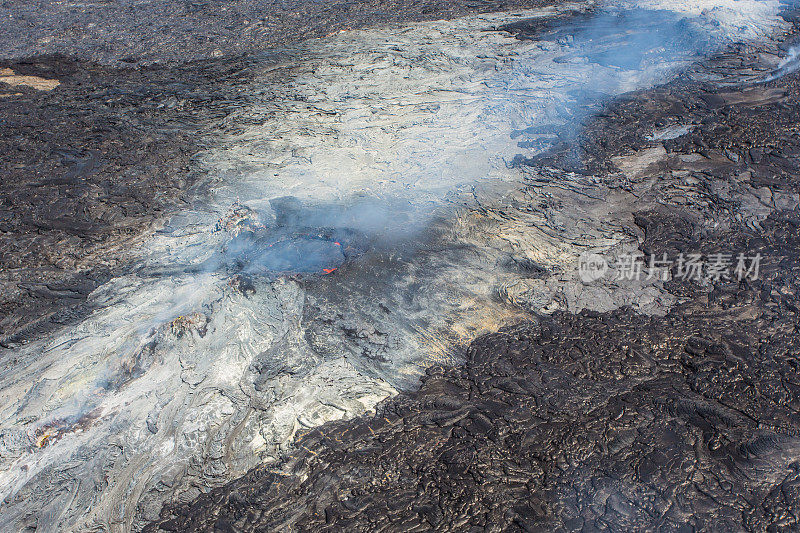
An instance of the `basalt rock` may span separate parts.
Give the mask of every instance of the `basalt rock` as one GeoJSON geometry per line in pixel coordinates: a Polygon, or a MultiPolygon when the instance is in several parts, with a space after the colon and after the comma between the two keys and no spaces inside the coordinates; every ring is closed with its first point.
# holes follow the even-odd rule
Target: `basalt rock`
{"type": "Polygon", "coordinates": [[[0,38],[0,149],[4,172],[0,192],[0,346],[11,347],[73,322],[91,312],[85,296],[129,265],[131,249],[192,197],[191,186],[203,177],[191,172],[193,157],[202,148],[204,132],[225,116],[238,83],[247,78],[248,61],[243,55],[265,52],[278,63],[282,54],[275,48],[336,32],[394,22],[450,18],[470,13],[546,5],[547,1],[410,2],[374,3],[345,1],[330,5],[312,1],[284,5],[273,3],[236,3],[221,7],[207,2],[172,2],[120,5],[9,3],[0,6],[6,30],[0,38]]]}
{"type": "Polygon", "coordinates": [[[70,2],[60,4],[38,1],[10,2],[0,5],[0,16],[4,21],[4,31],[0,38],[0,58],[17,58],[49,53],[62,53],[85,60],[124,66],[160,63],[180,64],[186,61],[236,56],[280,48],[304,40],[366,27],[415,21],[449,19],[470,14],[529,8],[552,4],[549,0],[394,0],[380,2],[373,0],[339,0],[323,3],[313,0],[287,2],[236,0],[222,5],[206,0],[179,1],[159,0],[145,3],[86,3],[70,2]]]}
{"type": "Polygon", "coordinates": [[[300,437],[295,452],[280,464],[256,467],[241,479],[202,495],[190,504],[165,508],[147,531],[245,531],[268,530],[333,531],[705,531],[791,531],[800,528],[799,485],[800,385],[797,378],[800,219],[798,214],[795,158],[800,142],[793,129],[800,106],[796,73],[760,84],[771,72],[757,60],[758,49],[740,50],[707,61],[676,82],[607,104],[596,118],[588,121],[575,143],[558,146],[544,156],[522,160],[523,164],[594,173],[612,187],[640,193],[657,181],[663,192],[660,202],[636,213],[633,220],[640,233],[639,250],[646,254],[677,256],[744,253],[761,258],[758,276],[721,275],[689,280],[675,267],[665,287],[680,301],[664,316],[644,316],[627,309],[608,312],[554,313],[481,337],[468,348],[462,367],[431,367],[417,392],[406,392],[381,404],[374,416],[327,424],[300,437]]]}
{"type": "Polygon", "coordinates": [[[121,269],[132,259],[130,251],[191,196],[189,189],[201,176],[187,171],[202,142],[203,130],[226,113],[223,100],[231,85],[214,85],[220,76],[243,79],[244,62],[198,64],[183,68],[112,69],[55,55],[25,60],[3,62],[0,67],[31,78],[59,81],[55,88],[36,88],[28,85],[10,86],[0,78],[0,120],[3,124],[0,147],[4,170],[0,191],[0,317],[0,345],[10,346],[76,320],[91,310],[85,303],[87,295],[121,269]]]}
{"type": "MultiPolygon", "coordinates": [[[[556,314],[537,323],[523,324],[474,341],[463,368],[431,369],[417,393],[403,395],[382,405],[375,417],[352,423],[329,424],[304,436],[298,443],[299,452],[281,469],[260,467],[230,485],[201,496],[194,504],[169,511],[150,531],[297,529],[305,531],[502,530],[598,530],[602,529],[723,530],[790,530],[800,525],[796,500],[781,495],[796,490],[799,466],[793,458],[799,445],[797,411],[800,403],[795,354],[798,348],[796,294],[800,280],[796,213],[779,213],[767,220],[764,233],[738,232],[716,235],[716,246],[739,241],[770,259],[759,282],[722,284],[676,308],[665,317],[643,317],[627,310],[608,313],[556,314]]],[[[696,241],[692,250],[703,251],[703,245],[696,241]]]]}

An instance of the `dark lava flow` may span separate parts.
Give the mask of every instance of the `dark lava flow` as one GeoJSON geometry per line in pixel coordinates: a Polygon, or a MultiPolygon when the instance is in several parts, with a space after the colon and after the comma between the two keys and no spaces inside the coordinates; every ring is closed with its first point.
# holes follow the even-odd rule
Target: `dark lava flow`
{"type": "Polygon", "coordinates": [[[190,189],[200,176],[187,172],[196,153],[201,149],[205,128],[226,115],[226,102],[232,86],[246,78],[246,61],[212,62],[172,68],[161,67],[114,69],[54,56],[0,62],[0,68],[11,68],[16,74],[59,80],[60,86],[48,92],[26,87],[9,87],[0,82],[0,159],[4,167],[0,190],[0,347],[10,348],[64,325],[73,323],[90,312],[86,297],[131,261],[130,251],[156,229],[161,218],[173,213],[191,197],[190,189]]]}
{"type": "MultiPolygon", "coordinates": [[[[373,417],[327,424],[304,435],[295,454],[280,466],[257,467],[241,479],[203,495],[190,505],[163,509],[161,521],[150,525],[148,531],[271,531],[289,529],[308,531],[797,531],[800,527],[800,344],[798,316],[800,312],[800,218],[795,204],[780,199],[798,195],[800,76],[795,71],[762,85],[740,80],[763,76],[762,49],[742,45],[699,65],[674,82],[609,103],[596,118],[585,125],[576,143],[565,140],[544,156],[518,164],[600,174],[609,186],[632,191],[648,180],[674,180],[676,192],[659,207],[637,213],[635,220],[643,235],[640,251],[662,255],[744,252],[763,255],[759,280],[670,281],[666,288],[681,300],[665,317],[645,317],[625,309],[608,313],[557,313],[480,338],[468,349],[466,365],[458,368],[431,367],[419,391],[384,402],[373,417]],[[654,150],[653,129],[690,124],[690,132],[662,142],[663,154],[638,176],[624,173],[624,160],[654,150]],[[769,214],[757,220],[747,216],[745,207],[729,200],[731,190],[754,188],[769,214]]],[[[798,27],[795,13],[784,16],[798,27]]]]}
{"type": "Polygon", "coordinates": [[[106,2],[52,2],[45,0],[0,3],[0,17],[4,22],[4,31],[0,33],[0,58],[16,58],[44,54],[58,53],[88,61],[125,66],[158,63],[178,64],[194,60],[247,54],[333,33],[380,25],[417,21],[450,19],[471,14],[530,8],[554,4],[552,0],[352,0],[228,0],[223,3],[206,0],[165,0],[106,2]]]}

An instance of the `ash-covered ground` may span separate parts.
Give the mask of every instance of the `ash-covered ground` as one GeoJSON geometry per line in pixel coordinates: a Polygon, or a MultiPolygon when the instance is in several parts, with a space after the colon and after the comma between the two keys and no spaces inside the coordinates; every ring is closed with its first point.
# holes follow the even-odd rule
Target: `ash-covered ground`
{"type": "MultiPolygon", "coordinates": [[[[5,195],[8,280],[0,388],[0,524],[5,530],[141,530],[257,530],[746,529],[795,528],[793,388],[798,190],[794,180],[797,112],[793,11],[777,2],[727,1],[574,4],[351,31],[239,57],[151,67],[153,46],[144,39],[129,67],[100,66],[54,57],[9,62],[1,73],[12,134],[3,137],[13,164],[5,195]],[[682,280],[680,274],[617,280],[618,266],[593,283],[579,278],[578,255],[590,251],[610,262],[637,250],[654,256],[727,253],[764,256],[757,280],[682,280]]],[[[131,40],[98,57],[95,36],[67,53],[114,63],[131,40]]],[[[161,41],[163,62],[171,63],[172,34],[161,41]]],[[[457,3],[432,18],[465,13],[457,3]]],[[[114,32],[140,31],[126,19],[114,32]]]]}

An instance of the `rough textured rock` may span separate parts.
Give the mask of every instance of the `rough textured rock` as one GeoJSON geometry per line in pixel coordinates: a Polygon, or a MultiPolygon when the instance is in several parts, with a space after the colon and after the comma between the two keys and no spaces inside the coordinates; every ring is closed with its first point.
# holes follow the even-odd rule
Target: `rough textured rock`
{"type": "Polygon", "coordinates": [[[552,4],[552,0],[338,0],[327,2],[312,0],[237,0],[221,3],[204,0],[181,1],[175,0],[104,2],[71,2],[55,3],[39,0],[25,0],[0,3],[0,14],[5,30],[0,37],[0,57],[17,58],[49,53],[62,53],[85,60],[122,64],[179,63],[192,60],[244,54],[278,48],[303,40],[366,27],[423,20],[437,20],[472,14],[535,7],[552,4]]]}
{"type": "Polygon", "coordinates": [[[281,464],[257,467],[241,479],[200,496],[192,504],[165,508],[149,531],[252,531],[257,530],[350,531],[571,531],[624,530],[689,531],[792,531],[800,527],[798,445],[798,290],[800,286],[798,191],[794,155],[800,146],[794,127],[800,104],[797,73],[759,84],[771,71],[762,61],[765,50],[739,49],[707,61],[676,82],[607,104],[572,142],[566,140],[544,156],[521,160],[539,177],[543,165],[602,176],[606,185],[637,194],[656,186],[660,200],[635,214],[640,250],[648,254],[739,253],[763,255],[759,279],[681,280],[677,271],[665,286],[679,301],[665,316],[643,316],[626,309],[608,312],[556,313],[479,338],[468,348],[464,366],[430,368],[418,392],[404,393],[383,403],[375,416],[345,423],[331,423],[306,433],[297,443],[297,451],[281,464]]]}
{"type": "MultiPolygon", "coordinates": [[[[249,530],[295,527],[303,531],[504,530],[599,530],[608,529],[709,530],[789,530],[797,527],[800,516],[793,494],[797,486],[797,410],[800,399],[796,376],[797,324],[796,294],[800,283],[797,213],[778,213],[769,218],[760,234],[745,231],[718,235],[715,244],[744,245],[771,260],[758,283],[724,284],[676,308],[664,318],[644,317],[626,310],[609,313],[558,314],[535,323],[508,328],[473,342],[463,368],[430,370],[418,394],[403,395],[384,404],[377,415],[354,424],[331,424],[309,433],[298,444],[300,451],[283,468],[257,468],[233,484],[200,497],[193,505],[173,510],[173,517],[159,524],[160,530],[249,530]]],[[[680,224],[672,217],[650,218],[644,229],[680,224]]]]}
{"type": "Polygon", "coordinates": [[[0,345],[13,346],[85,316],[92,308],[85,303],[88,294],[131,262],[131,250],[191,197],[190,187],[201,176],[190,170],[192,159],[202,147],[203,134],[227,114],[238,83],[247,78],[248,61],[241,56],[344,30],[392,23],[456,17],[470,13],[546,5],[548,1],[401,2],[354,2],[350,0],[331,4],[315,2],[235,2],[222,6],[206,2],[43,3],[34,1],[8,2],[0,5],[5,30],[0,37],[0,149],[4,172],[0,193],[0,345]]]}
{"type": "MultiPolygon", "coordinates": [[[[754,82],[769,76],[785,53],[773,40],[786,26],[767,3],[739,0],[740,11],[685,9],[684,3],[662,1],[673,13],[576,16],[573,6],[349,32],[250,57],[148,67],[155,46],[168,61],[186,41],[151,29],[139,40],[114,25],[137,55],[117,69],[55,58],[16,60],[0,65],[3,101],[12,119],[3,141],[13,171],[2,189],[7,229],[9,299],[3,304],[6,352],[0,362],[0,530],[129,530],[157,518],[165,500],[164,528],[369,528],[385,506],[395,530],[475,526],[576,527],[599,519],[631,528],[660,515],[666,529],[678,528],[690,516],[735,524],[734,512],[785,472],[754,432],[791,454],[790,385],[778,387],[790,349],[794,287],[797,192],[792,180],[792,111],[776,131],[786,146],[762,142],[775,132],[769,115],[795,104],[792,73],[763,87],[754,82]],[[586,248],[611,256],[638,248],[649,253],[764,251],[763,283],[581,283],[574,262],[586,248]],[[754,40],[691,70],[675,83],[602,107],[610,96],[658,82],[732,36],[754,40]],[[439,361],[465,362],[465,367],[432,370],[422,390],[384,405],[377,417],[310,431],[325,422],[360,415],[399,389],[416,387],[421,369],[439,361]],[[420,233],[395,241],[360,208],[391,192],[404,200],[377,207],[420,233]],[[196,179],[205,191],[138,248],[154,217],[173,211],[196,179]],[[757,475],[747,477],[735,449],[720,460],[731,472],[718,472],[716,460],[729,441],[756,450],[757,475]],[[535,322],[483,338],[466,353],[461,350],[480,333],[525,317],[535,322]],[[88,292],[95,312],[49,336],[42,329],[83,315],[81,303],[88,292]],[[717,383],[727,383],[749,402],[741,418],[717,383]],[[697,491],[684,485],[677,463],[698,462],[697,491]],[[747,354],[773,346],[775,365],[761,365],[747,354]],[[631,394],[631,420],[612,403],[631,394]],[[722,502],[720,512],[706,510],[702,492],[722,502]],[[520,18],[558,19],[550,30],[520,18]],[[423,224],[396,205],[419,207],[423,224]],[[243,482],[224,485],[268,459],[243,482]],[[641,447],[624,431],[628,426],[642,433],[641,447]],[[706,442],[694,428],[725,436],[706,442]],[[580,136],[570,135],[578,121],[589,121],[580,136]],[[604,314],[567,314],[589,307],[604,314]],[[741,360],[742,378],[728,368],[741,360]],[[125,262],[134,248],[145,256],[125,262]],[[658,433],[666,424],[677,437],[658,433]]],[[[98,51],[92,36],[67,50],[106,62],[122,57],[119,47],[98,51]]],[[[752,521],[756,530],[781,509],[777,490],[752,521]]],[[[148,25],[165,5],[152,2],[124,21],[148,25]]],[[[202,18],[188,21],[200,35],[235,30],[202,18]]],[[[79,17],[140,4],[82,5],[79,17]]],[[[179,50],[186,57],[217,55],[213,37],[197,50],[179,50]]],[[[337,27],[326,14],[309,22],[337,27]]]]}
{"type": "MultiPolygon", "coordinates": [[[[475,302],[470,285],[454,285],[452,276],[433,290],[419,290],[427,266],[443,272],[451,258],[465,258],[464,248],[452,253],[437,239],[419,264],[408,265],[395,257],[367,265],[375,271],[402,279],[414,297],[400,289],[394,294],[404,306],[388,312],[380,299],[371,298],[367,316],[357,313],[377,282],[346,285],[348,277],[360,278],[356,259],[322,283],[320,271],[304,277],[274,258],[288,249],[325,250],[313,269],[335,267],[351,253],[350,238],[327,233],[322,226],[327,210],[315,212],[320,221],[305,229],[281,202],[270,202],[276,220],[258,218],[238,203],[237,178],[249,179],[250,171],[210,173],[228,202],[214,203],[214,196],[186,193],[187,186],[208,176],[193,156],[199,147],[208,155],[208,139],[244,131],[246,125],[257,124],[263,101],[320,111],[292,91],[282,99],[270,98],[309,63],[301,51],[237,61],[223,59],[169,67],[158,66],[115,69],[53,57],[11,62],[0,73],[12,122],[4,132],[13,169],[2,188],[10,219],[2,245],[8,249],[3,310],[5,355],[0,362],[0,444],[1,530],[137,529],[157,516],[163,501],[189,501],[202,491],[241,475],[260,460],[285,454],[297,430],[333,419],[360,415],[395,390],[382,377],[416,383],[426,352],[411,350],[403,330],[440,358],[451,357],[451,341],[466,342],[507,317],[489,316],[475,302]],[[447,338],[436,338],[423,312],[435,316],[431,302],[439,302],[473,321],[447,338]],[[184,208],[158,231],[151,231],[154,219],[184,208]],[[402,351],[414,357],[407,366],[390,357],[402,351]],[[51,182],[40,177],[51,174],[63,176],[51,182]]],[[[423,55],[423,72],[450,86],[472,76],[476,93],[496,61],[472,45],[423,55]]],[[[459,23],[422,24],[412,30],[428,34],[443,30],[449,42],[462,43],[466,30],[494,49],[515,42],[506,34],[485,31],[492,17],[474,17],[459,23]]],[[[391,69],[361,36],[354,43],[341,36],[328,39],[356,58],[355,68],[391,69]]],[[[394,33],[414,41],[405,29],[393,28],[362,33],[389,46],[394,33]]],[[[261,182],[263,195],[273,200],[277,189],[261,182]]],[[[409,51],[395,46],[387,52],[402,59],[409,51]]],[[[305,132],[301,118],[282,124],[305,132]]],[[[437,111],[432,104],[408,119],[437,111]]],[[[435,319],[451,324],[460,320],[443,314],[435,319]]],[[[429,50],[442,43],[417,39],[429,50]]],[[[508,304],[501,300],[494,306],[507,312],[508,304]]],[[[301,142],[285,151],[300,153],[301,142]]],[[[449,102],[450,91],[436,95],[449,102]]]]}
{"type": "Polygon", "coordinates": [[[162,67],[113,69],[57,56],[1,63],[0,67],[11,69],[15,74],[60,81],[58,86],[47,91],[26,85],[10,86],[0,78],[1,158],[4,168],[0,199],[0,345],[9,346],[84,316],[89,309],[84,305],[87,295],[130,261],[133,248],[157,227],[160,220],[186,201],[189,189],[200,175],[188,171],[192,158],[200,148],[205,129],[226,114],[224,103],[232,85],[217,83],[221,77],[242,78],[243,62],[220,62],[170,68],[162,67]]]}

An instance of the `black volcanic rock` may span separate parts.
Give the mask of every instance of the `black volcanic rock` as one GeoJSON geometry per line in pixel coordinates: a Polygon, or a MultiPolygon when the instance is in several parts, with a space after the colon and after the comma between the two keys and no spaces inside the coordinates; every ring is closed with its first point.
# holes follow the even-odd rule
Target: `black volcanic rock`
{"type": "Polygon", "coordinates": [[[134,245],[157,228],[159,222],[186,201],[189,189],[198,177],[187,172],[192,158],[200,148],[204,129],[226,113],[223,103],[231,84],[218,84],[219,77],[242,80],[245,62],[214,62],[171,68],[112,69],[59,56],[0,63],[0,68],[11,69],[16,75],[58,80],[59,85],[48,92],[27,87],[0,87],[0,121],[0,157],[4,170],[0,191],[0,267],[2,271],[0,304],[0,345],[9,346],[71,321],[89,311],[83,303],[87,295],[125,264],[134,245]]]}
{"type": "Polygon", "coordinates": [[[375,416],[352,423],[333,423],[311,432],[298,442],[298,453],[281,469],[260,466],[236,482],[200,497],[193,505],[170,510],[152,531],[297,529],[305,531],[512,530],[738,530],[791,529],[798,526],[800,507],[793,495],[800,481],[796,452],[800,390],[797,383],[798,318],[795,300],[800,283],[796,213],[780,213],[769,220],[762,235],[744,232],[717,235],[717,244],[743,238],[749,250],[763,252],[767,265],[760,283],[716,286],[706,302],[701,297],[679,306],[664,318],[638,316],[632,312],[559,314],[475,340],[463,368],[431,369],[418,393],[403,395],[384,404],[375,416]]]}
{"type": "Polygon", "coordinates": [[[0,17],[4,22],[4,30],[0,35],[0,58],[16,58],[58,53],[88,61],[124,66],[160,63],[178,64],[194,60],[236,56],[283,47],[306,39],[321,37],[339,32],[395,23],[449,19],[470,14],[532,8],[553,4],[552,0],[336,0],[324,2],[316,0],[229,0],[223,3],[206,0],[172,0],[105,2],[73,2],[54,3],[41,0],[25,0],[0,3],[0,17]]]}
{"type": "Polygon", "coordinates": [[[167,507],[147,531],[743,531],[794,531],[800,528],[800,418],[798,291],[800,287],[800,220],[795,203],[778,200],[798,193],[795,155],[800,141],[793,128],[800,109],[799,77],[791,74],[772,82],[719,86],[706,81],[710,73],[753,73],[757,49],[722,54],[696,69],[706,80],[687,75],[676,82],[609,103],[602,114],[587,123],[576,142],[524,163],[596,172],[619,188],[632,188],[640,177],[619,172],[618,159],[663,145],[666,162],[654,171],[688,179],[693,187],[682,205],[665,197],[662,207],[636,213],[635,221],[642,233],[641,250],[647,254],[742,253],[762,256],[759,279],[711,279],[701,284],[675,277],[666,287],[681,300],[665,317],[646,317],[627,309],[606,313],[557,313],[477,339],[468,350],[463,367],[430,369],[418,392],[402,394],[380,405],[375,415],[354,421],[331,423],[307,433],[297,443],[297,451],[282,464],[257,467],[238,480],[204,494],[188,505],[167,507]],[[768,206],[768,215],[752,217],[730,190],[756,191],[768,206]],[[688,132],[656,142],[650,136],[656,129],[689,123],[688,132]]]}

